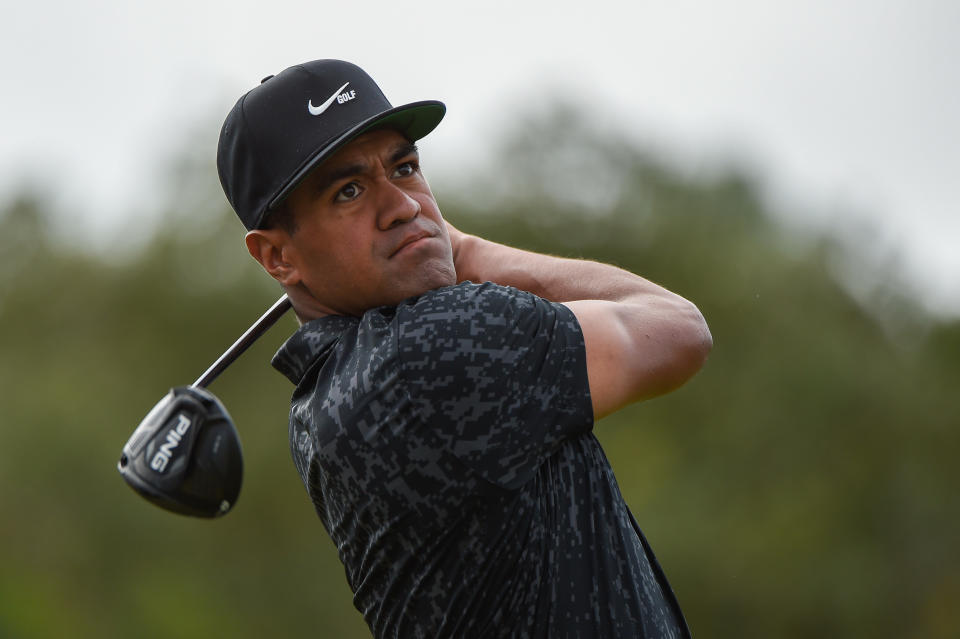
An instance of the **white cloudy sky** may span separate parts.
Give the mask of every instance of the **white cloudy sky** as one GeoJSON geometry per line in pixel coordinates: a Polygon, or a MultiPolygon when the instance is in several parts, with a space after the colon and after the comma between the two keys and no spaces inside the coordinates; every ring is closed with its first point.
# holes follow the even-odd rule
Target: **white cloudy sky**
{"type": "Polygon", "coordinates": [[[7,2],[0,11],[0,197],[8,196],[24,181],[55,190],[56,201],[72,210],[82,228],[105,230],[133,214],[145,215],[157,196],[164,164],[189,135],[214,150],[220,116],[204,128],[196,124],[228,110],[237,96],[267,75],[297,62],[324,57],[348,58],[372,72],[394,104],[432,97],[448,103],[448,118],[427,143],[434,164],[454,172],[465,149],[477,148],[505,119],[535,103],[547,86],[624,123],[630,135],[668,150],[677,160],[695,167],[732,154],[756,169],[783,210],[817,211],[818,222],[852,226],[865,219],[877,230],[863,241],[904,252],[904,270],[931,305],[960,315],[960,70],[960,3],[953,0],[703,0],[582,2],[502,0],[466,4],[437,0],[401,2],[126,0],[7,2]]]}

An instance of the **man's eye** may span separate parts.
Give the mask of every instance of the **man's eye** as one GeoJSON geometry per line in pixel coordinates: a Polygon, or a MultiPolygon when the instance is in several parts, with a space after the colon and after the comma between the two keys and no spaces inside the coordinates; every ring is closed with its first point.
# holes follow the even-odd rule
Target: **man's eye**
{"type": "Polygon", "coordinates": [[[416,172],[417,168],[414,162],[405,162],[397,167],[394,172],[394,177],[408,177],[412,175],[416,172]]]}
{"type": "Polygon", "coordinates": [[[352,182],[342,187],[337,193],[335,200],[337,202],[346,202],[354,199],[360,195],[362,191],[362,187],[356,183],[352,182]]]}

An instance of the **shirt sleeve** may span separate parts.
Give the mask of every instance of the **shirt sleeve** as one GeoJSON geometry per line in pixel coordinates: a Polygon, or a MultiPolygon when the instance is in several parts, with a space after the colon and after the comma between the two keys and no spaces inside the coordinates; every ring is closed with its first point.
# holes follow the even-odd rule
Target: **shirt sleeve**
{"type": "Polygon", "coordinates": [[[483,478],[503,488],[514,489],[529,480],[542,462],[558,448],[565,439],[590,431],[593,421],[583,336],[577,320],[567,307],[512,288],[488,283],[480,285],[467,283],[428,293],[397,309],[399,324],[398,347],[402,373],[419,415],[450,452],[483,478]]]}

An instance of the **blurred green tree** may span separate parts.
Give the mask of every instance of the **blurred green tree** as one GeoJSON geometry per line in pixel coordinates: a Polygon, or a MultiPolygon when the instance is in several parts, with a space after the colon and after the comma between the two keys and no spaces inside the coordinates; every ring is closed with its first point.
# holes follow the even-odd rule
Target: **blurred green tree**
{"type": "MultiPolygon", "coordinates": [[[[699,176],[684,173],[563,105],[529,117],[507,134],[483,180],[434,185],[446,216],[461,229],[524,248],[615,263],[653,279],[697,302],[711,326],[716,346],[707,366],[685,389],[606,418],[597,426],[625,496],[662,561],[696,635],[718,637],[956,637],[960,631],[960,562],[954,545],[960,534],[953,458],[959,446],[960,322],[936,320],[899,291],[879,289],[883,305],[852,297],[832,265],[844,247],[828,235],[799,234],[778,224],[749,175],[731,168],[699,176]],[[907,340],[886,329],[886,312],[913,331],[907,340]]],[[[332,548],[289,461],[285,414],[291,386],[266,363],[295,325],[287,317],[213,385],[237,422],[246,452],[245,485],[235,512],[212,523],[162,513],[134,496],[113,470],[122,445],[138,421],[170,386],[190,383],[280,292],[242,251],[242,229],[222,201],[213,169],[190,152],[177,164],[167,219],[140,252],[119,260],[81,251],[53,238],[51,207],[34,193],[11,199],[0,213],[0,353],[0,637],[179,637],[291,635],[368,636],[332,548]]]]}

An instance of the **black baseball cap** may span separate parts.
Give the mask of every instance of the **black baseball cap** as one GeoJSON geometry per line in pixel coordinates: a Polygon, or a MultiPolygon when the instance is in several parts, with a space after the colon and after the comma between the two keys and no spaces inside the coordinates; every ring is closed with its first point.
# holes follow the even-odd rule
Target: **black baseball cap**
{"type": "Polygon", "coordinates": [[[445,105],[438,101],[419,101],[394,108],[370,76],[358,66],[348,62],[327,59],[313,61],[287,68],[275,76],[269,76],[239,99],[227,116],[221,130],[217,153],[217,167],[223,189],[231,205],[248,230],[260,228],[269,212],[277,207],[302,181],[308,173],[342,146],[361,134],[376,128],[395,128],[413,142],[424,137],[438,125],[445,113],[445,105]]]}

